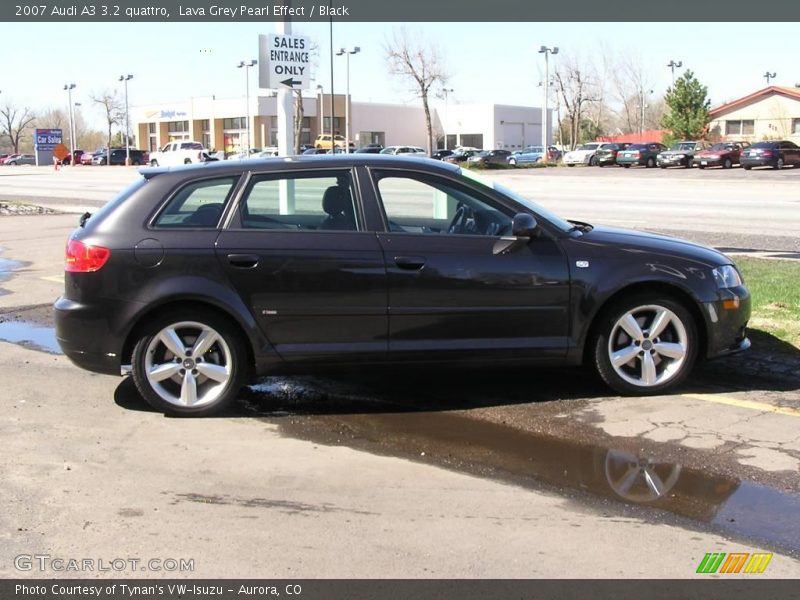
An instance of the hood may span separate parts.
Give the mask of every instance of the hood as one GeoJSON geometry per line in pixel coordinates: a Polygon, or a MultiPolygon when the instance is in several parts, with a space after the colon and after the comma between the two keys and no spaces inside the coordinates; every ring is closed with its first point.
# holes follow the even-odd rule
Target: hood
{"type": "Polygon", "coordinates": [[[671,156],[680,155],[693,154],[699,151],[693,149],[688,150],[665,150],[658,153],[661,155],[671,156]]]}
{"type": "Polygon", "coordinates": [[[587,243],[604,244],[610,244],[618,247],[623,252],[635,252],[678,257],[704,265],[710,268],[733,263],[727,256],[709,247],[678,238],[657,234],[625,229],[601,226],[596,226],[590,231],[584,234],[580,240],[587,243]]]}

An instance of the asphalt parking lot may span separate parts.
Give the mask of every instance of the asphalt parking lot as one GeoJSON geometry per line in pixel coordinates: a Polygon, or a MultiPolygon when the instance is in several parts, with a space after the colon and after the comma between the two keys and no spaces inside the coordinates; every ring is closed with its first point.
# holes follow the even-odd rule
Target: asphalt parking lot
{"type": "MultiPolygon", "coordinates": [[[[575,577],[691,577],[706,552],[775,552],[765,576],[800,577],[800,353],[757,331],[751,352],[702,365],[674,395],[652,398],[612,397],[594,376],[575,369],[345,372],[261,379],[243,390],[237,408],[222,417],[196,421],[165,418],[147,408],[127,379],[89,374],[72,366],[53,346],[51,304],[63,289],[63,243],[82,210],[94,210],[137,174],[132,168],[61,171],[22,168],[0,173],[0,203],[23,202],[70,214],[0,215],[0,376],[5,383],[0,425],[6,449],[0,461],[7,476],[0,520],[0,575],[19,576],[12,557],[40,551],[56,556],[194,558],[194,576],[381,577],[561,577],[567,560],[575,577]],[[640,560],[645,553],[658,553],[657,565],[640,560]]],[[[491,176],[565,215],[675,233],[736,251],[798,253],[797,171],[591,169],[576,167],[505,172],[491,176]]],[[[160,573],[124,571],[133,576],[160,573]]],[[[49,577],[53,572],[21,575],[49,577]]]]}

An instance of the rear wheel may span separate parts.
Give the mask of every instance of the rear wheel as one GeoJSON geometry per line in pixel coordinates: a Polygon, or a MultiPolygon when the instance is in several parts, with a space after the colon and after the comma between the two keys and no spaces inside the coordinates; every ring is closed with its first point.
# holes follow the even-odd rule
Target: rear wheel
{"type": "Polygon", "coordinates": [[[618,303],[602,315],[593,342],[594,361],[597,371],[605,382],[617,392],[629,395],[655,395],[677,385],[685,379],[693,367],[697,354],[698,337],[695,323],[689,311],[681,304],[670,298],[644,294],[637,295],[618,303]]]}
{"type": "Polygon", "coordinates": [[[516,159],[512,159],[514,158],[508,160],[508,164],[512,167],[516,167],[517,163],[516,159]]]}
{"type": "Polygon", "coordinates": [[[751,170],[752,167],[751,166],[743,165],[743,168],[746,170],[751,170]]]}
{"type": "Polygon", "coordinates": [[[653,158],[651,157],[650,156],[647,160],[646,165],[647,168],[652,168],[655,166],[655,162],[653,158]]]}
{"type": "Polygon", "coordinates": [[[629,164],[623,164],[623,167],[627,169],[628,167],[629,169],[631,165],[629,164]]]}
{"type": "Polygon", "coordinates": [[[158,161],[154,159],[150,161],[150,166],[153,167],[157,167],[158,165],[158,161]]]}
{"type": "Polygon", "coordinates": [[[589,166],[594,166],[597,164],[597,160],[595,156],[591,156],[589,162],[589,166]]]}
{"type": "Polygon", "coordinates": [[[221,411],[234,400],[244,382],[247,371],[247,354],[239,334],[227,319],[206,311],[176,311],[165,314],[151,322],[135,345],[133,353],[133,380],[142,397],[156,410],[176,416],[207,416],[221,411]]]}
{"type": "Polygon", "coordinates": [[[783,157],[778,157],[775,164],[773,168],[778,170],[783,169],[785,163],[783,157]]]}
{"type": "Polygon", "coordinates": [[[732,162],[730,158],[726,158],[723,163],[723,167],[724,169],[728,169],[732,168],[732,162]]]}
{"type": "Polygon", "coordinates": [[[187,165],[192,163],[191,159],[187,158],[185,158],[183,162],[184,165],[187,165]]]}

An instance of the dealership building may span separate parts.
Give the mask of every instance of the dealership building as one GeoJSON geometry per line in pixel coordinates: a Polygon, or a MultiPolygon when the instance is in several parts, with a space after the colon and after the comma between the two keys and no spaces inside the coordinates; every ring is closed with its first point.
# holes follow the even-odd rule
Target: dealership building
{"type": "MultiPolygon", "coordinates": [[[[210,150],[224,151],[226,155],[235,154],[248,146],[248,131],[251,148],[277,146],[277,96],[274,91],[264,95],[252,95],[249,106],[245,98],[196,97],[176,102],[131,107],[131,119],[138,146],[151,152],[174,140],[197,140],[210,150]]],[[[442,109],[442,113],[432,108],[431,113],[434,138],[438,147],[466,146],[515,150],[541,143],[541,108],[488,104],[451,104],[442,109]]],[[[357,147],[372,143],[426,147],[426,129],[424,111],[420,103],[406,105],[358,102],[350,100],[350,138],[357,147]]],[[[329,132],[332,124],[337,134],[345,135],[346,95],[319,95],[302,98],[303,114],[300,144],[312,144],[321,131],[329,132]],[[331,113],[335,116],[331,125],[331,113]]]]}
{"type": "Polygon", "coordinates": [[[769,86],[746,96],[724,104],[709,111],[711,121],[709,128],[711,139],[721,139],[752,142],[768,139],[785,139],[800,144],[800,88],[791,88],[776,86],[769,86]]]}

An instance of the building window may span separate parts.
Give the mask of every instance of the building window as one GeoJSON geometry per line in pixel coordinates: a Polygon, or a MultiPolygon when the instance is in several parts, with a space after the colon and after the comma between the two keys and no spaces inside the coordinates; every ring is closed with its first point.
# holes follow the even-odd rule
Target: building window
{"type": "Polygon", "coordinates": [[[462,146],[478,148],[483,148],[483,134],[460,134],[460,145],[462,146]]]}
{"type": "Polygon", "coordinates": [[[730,120],[725,122],[726,124],[725,131],[727,135],[754,135],[754,120],[730,120]]]}
{"type": "Polygon", "coordinates": [[[384,147],[385,143],[385,132],[381,131],[362,131],[357,133],[357,139],[358,145],[362,146],[370,144],[379,144],[384,147]]]}
{"type": "Polygon", "coordinates": [[[189,121],[187,120],[185,121],[174,121],[168,122],[167,126],[168,133],[172,134],[175,133],[189,133],[189,121]]]}
{"type": "Polygon", "coordinates": [[[247,121],[246,117],[238,117],[236,118],[227,118],[223,119],[223,129],[230,130],[243,129],[247,129],[247,121]]]}
{"type": "Polygon", "coordinates": [[[156,123],[148,123],[148,130],[149,134],[156,134],[156,123]]]}
{"type": "MultiPolygon", "coordinates": [[[[341,135],[343,130],[343,118],[335,117],[333,121],[336,136],[337,135],[341,135]]],[[[331,118],[326,116],[323,120],[323,132],[330,132],[331,126],[331,118]]]]}
{"type": "Polygon", "coordinates": [[[792,120],[792,135],[800,135],[800,118],[796,118],[792,120]]]}

